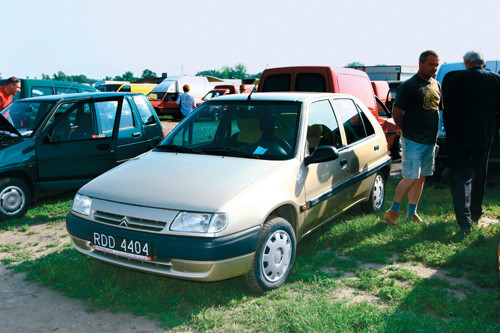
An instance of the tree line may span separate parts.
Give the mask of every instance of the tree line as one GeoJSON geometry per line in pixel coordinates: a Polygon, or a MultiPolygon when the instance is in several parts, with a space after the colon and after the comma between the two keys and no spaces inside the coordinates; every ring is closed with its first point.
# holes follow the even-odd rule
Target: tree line
{"type": "MultiPolygon", "coordinates": [[[[217,70],[207,70],[196,73],[197,76],[212,76],[224,79],[251,79],[260,78],[262,72],[255,74],[248,74],[245,64],[238,64],[233,67],[229,66],[224,66],[217,70]]],[[[59,71],[51,76],[47,74],[42,74],[42,79],[47,80],[55,80],[90,84],[96,82],[96,79],[89,78],[85,75],[82,74],[78,75],[66,75],[63,71],[59,71]]],[[[125,72],[123,75],[113,76],[107,76],[102,80],[117,81],[125,81],[132,82],[146,78],[156,78],[157,74],[149,69],[144,69],[141,76],[137,77],[130,71],[125,72]]]]}
{"type": "MultiPolygon", "coordinates": [[[[255,79],[260,78],[262,72],[254,74],[249,74],[245,65],[240,63],[233,67],[229,66],[224,66],[219,69],[201,71],[195,74],[198,76],[212,76],[224,79],[255,79]]],[[[97,81],[97,79],[89,78],[85,75],[82,74],[78,75],[66,75],[64,72],[60,71],[51,76],[47,74],[42,74],[42,79],[47,80],[55,80],[91,84],[97,81]]],[[[130,71],[125,72],[123,75],[113,76],[107,76],[102,80],[115,81],[124,81],[133,82],[140,79],[151,78],[156,78],[157,74],[149,69],[144,69],[141,76],[137,77],[130,71]]],[[[355,61],[346,65],[346,67],[351,67],[364,66],[364,64],[360,62],[355,61]]]]}

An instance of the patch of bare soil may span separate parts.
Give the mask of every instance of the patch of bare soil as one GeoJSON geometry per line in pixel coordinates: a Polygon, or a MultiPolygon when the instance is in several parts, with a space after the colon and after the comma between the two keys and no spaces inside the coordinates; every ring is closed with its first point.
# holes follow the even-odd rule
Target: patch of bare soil
{"type": "MultiPolygon", "coordinates": [[[[7,266],[0,264],[0,314],[1,332],[85,332],[93,331],[108,332],[165,332],[159,327],[157,322],[144,317],[139,317],[126,313],[113,313],[109,311],[100,310],[90,312],[86,301],[71,298],[54,290],[29,281],[25,280],[25,274],[12,272],[7,266]]],[[[32,225],[25,231],[7,231],[0,233],[0,260],[15,258],[19,256],[25,259],[34,259],[69,246],[70,241],[63,221],[58,223],[32,225]]]]}
{"type": "MultiPolygon", "coordinates": [[[[460,299],[465,298],[468,292],[472,290],[477,292],[484,293],[491,291],[490,289],[480,287],[470,280],[465,277],[452,277],[447,270],[443,268],[430,267],[420,263],[396,263],[398,257],[394,255],[391,259],[392,264],[388,264],[366,263],[358,262],[358,269],[372,269],[379,270],[384,275],[399,268],[405,269],[413,273],[422,278],[436,278],[448,281],[450,286],[447,290],[452,295],[460,299]]],[[[367,302],[379,306],[384,306],[384,301],[380,298],[369,293],[364,293],[344,285],[344,286],[335,290],[335,297],[340,300],[344,300],[350,303],[356,303],[367,302]]],[[[478,223],[478,228],[486,227],[492,224],[499,223],[499,220],[491,217],[482,217],[478,223]]],[[[355,274],[347,272],[343,274],[339,279],[358,279],[355,274]]],[[[349,257],[338,253],[338,257],[344,259],[353,259],[349,257]]],[[[325,268],[325,271],[330,273],[335,272],[334,268],[325,268]]]]}

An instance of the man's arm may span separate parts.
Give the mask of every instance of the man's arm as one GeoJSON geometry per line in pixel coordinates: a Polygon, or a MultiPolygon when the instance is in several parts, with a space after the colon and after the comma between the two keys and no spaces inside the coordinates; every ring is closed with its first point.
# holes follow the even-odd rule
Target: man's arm
{"type": "Polygon", "coordinates": [[[403,121],[404,110],[394,105],[392,110],[392,114],[395,124],[400,128],[398,129],[402,129],[403,121]]]}

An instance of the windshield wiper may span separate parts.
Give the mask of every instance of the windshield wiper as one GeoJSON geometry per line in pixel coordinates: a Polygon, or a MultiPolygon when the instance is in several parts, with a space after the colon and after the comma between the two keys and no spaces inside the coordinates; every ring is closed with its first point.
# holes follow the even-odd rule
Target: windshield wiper
{"type": "Polygon", "coordinates": [[[186,153],[199,154],[203,154],[203,152],[199,150],[193,149],[188,147],[175,145],[171,144],[166,144],[168,145],[160,145],[155,148],[167,151],[176,152],[186,153]]]}
{"type": "Polygon", "coordinates": [[[203,152],[212,155],[230,156],[233,157],[244,157],[251,158],[260,159],[258,155],[251,153],[246,152],[239,150],[232,149],[228,148],[217,147],[213,148],[206,148],[202,149],[203,152]]]}

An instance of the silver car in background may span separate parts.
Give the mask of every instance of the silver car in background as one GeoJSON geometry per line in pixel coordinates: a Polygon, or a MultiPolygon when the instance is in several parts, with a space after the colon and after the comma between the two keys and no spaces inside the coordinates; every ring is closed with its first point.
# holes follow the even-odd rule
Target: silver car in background
{"type": "Polygon", "coordinates": [[[349,95],[317,93],[257,93],[248,95],[228,95],[207,101],[187,117],[153,150],[104,174],[81,188],[76,195],[71,212],[67,215],[67,227],[76,250],[93,258],[129,268],[176,278],[201,281],[215,281],[243,275],[247,284],[254,290],[262,291],[276,288],[285,282],[293,266],[297,243],[311,232],[358,203],[365,213],[381,211],[384,202],[385,184],[390,172],[390,163],[384,133],[376,120],[359,99],[349,95]],[[215,111],[220,117],[211,117],[215,111]]]}

